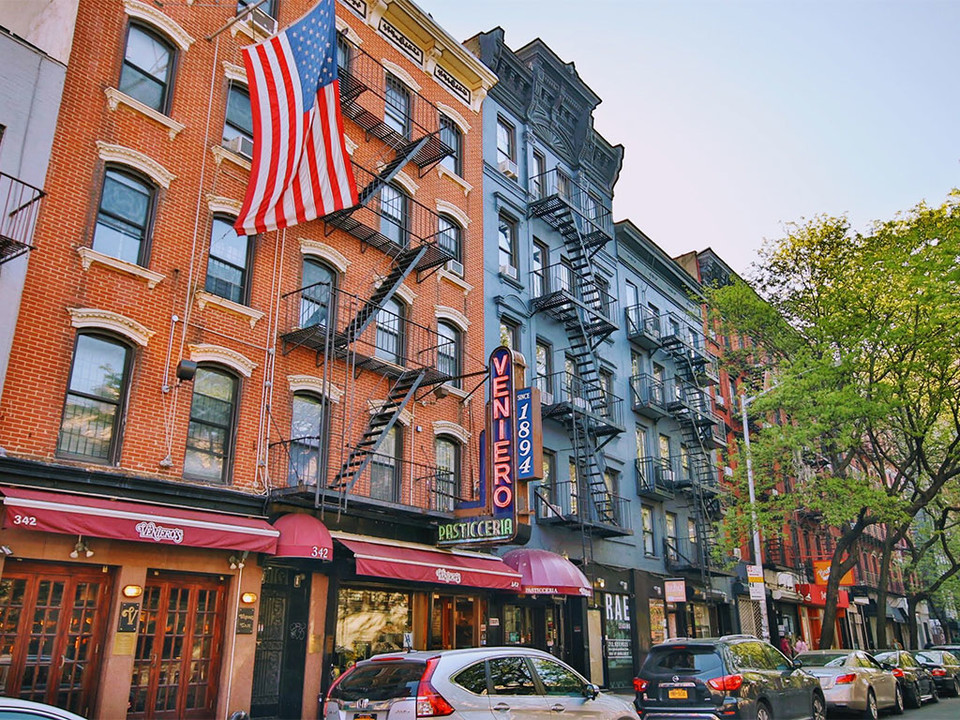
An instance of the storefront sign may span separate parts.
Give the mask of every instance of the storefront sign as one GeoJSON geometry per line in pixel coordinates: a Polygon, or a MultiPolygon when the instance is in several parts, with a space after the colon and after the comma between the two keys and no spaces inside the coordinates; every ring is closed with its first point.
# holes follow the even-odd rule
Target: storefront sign
{"type": "Polygon", "coordinates": [[[604,597],[604,652],[610,684],[619,686],[629,684],[633,672],[631,620],[629,606],[629,595],[606,593],[604,597]]]}
{"type": "MultiPolygon", "coordinates": [[[[826,587],[821,585],[811,584],[800,584],[796,587],[807,605],[813,605],[822,607],[826,605],[826,587]]],[[[847,591],[838,591],[837,608],[845,608],[849,607],[849,597],[847,591]]]]}
{"type": "MultiPolygon", "coordinates": [[[[814,576],[815,584],[824,586],[827,585],[830,577],[830,571],[831,561],[813,561],[814,571],[814,576]]],[[[841,578],[839,585],[844,586],[851,586],[855,584],[853,568],[841,578]]]]}
{"type": "Polygon", "coordinates": [[[457,521],[440,524],[438,528],[438,544],[455,544],[500,542],[512,539],[516,533],[514,518],[495,519],[490,517],[473,517],[457,521]]]}
{"type": "Polygon", "coordinates": [[[525,388],[517,391],[516,395],[517,471],[517,478],[523,480],[538,479],[542,477],[543,462],[542,457],[542,432],[539,395],[539,390],[532,388],[525,388]]]}
{"type": "Polygon", "coordinates": [[[512,351],[505,347],[499,347],[492,352],[490,358],[490,388],[491,402],[489,443],[491,450],[490,470],[492,475],[492,509],[494,518],[515,517],[516,446],[514,432],[514,405],[512,351]]]}
{"type": "Polygon", "coordinates": [[[686,602],[686,593],[685,580],[680,579],[678,580],[665,580],[664,585],[665,601],[669,603],[682,603],[686,602]]]}
{"type": "Polygon", "coordinates": [[[253,634],[254,628],[254,618],[255,608],[239,608],[237,617],[236,634],[253,634]]]}
{"type": "Polygon", "coordinates": [[[138,624],[140,613],[140,602],[122,602],[120,606],[119,618],[117,630],[118,633],[132,632],[134,633],[138,631],[138,624]]]}

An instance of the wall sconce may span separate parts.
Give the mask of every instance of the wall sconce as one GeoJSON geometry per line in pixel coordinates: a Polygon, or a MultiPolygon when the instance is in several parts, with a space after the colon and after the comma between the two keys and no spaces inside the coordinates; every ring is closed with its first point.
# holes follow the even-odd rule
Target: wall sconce
{"type": "Polygon", "coordinates": [[[78,540],[75,545],[73,550],[69,554],[70,558],[77,559],[82,554],[87,558],[93,557],[94,551],[90,549],[86,541],[80,536],[78,536],[78,540]]]}
{"type": "Polygon", "coordinates": [[[600,589],[604,589],[605,587],[605,582],[604,578],[596,578],[594,582],[594,584],[595,588],[600,589]]]}
{"type": "Polygon", "coordinates": [[[628,586],[628,582],[622,580],[618,582],[622,590],[627,590],[628,586]]]}
{"type": "Polygon", "coordinates": [[[0,554],[5,556],[9,556],[13,554],[13,550],[7,545],[0,545],[0,554]]]}
{"type": "Polygon", "coordinates": [[[252,604],[256,602],[258,597],[257,593],[251,592],[245,592],[241,594],[241,602],[248,604],[252,604]]]}
{"type": "Polygon", "coordinates": [[[122,589],[122,593],[124,597],[129,598],[137,598],[141,596],[143,592],[143,587],[139,585],[133,584],[127,584],[122,589]]]}
{"type": "Polygon", "coordinates": [[[236,555],[231,555],[228,560],[229,562],[229,566],[231,570],[239,569],[243,569],[245,565],[245,561],[248,556],[248,551],[244,550],[243,553],[238,556],[236,555]]]}

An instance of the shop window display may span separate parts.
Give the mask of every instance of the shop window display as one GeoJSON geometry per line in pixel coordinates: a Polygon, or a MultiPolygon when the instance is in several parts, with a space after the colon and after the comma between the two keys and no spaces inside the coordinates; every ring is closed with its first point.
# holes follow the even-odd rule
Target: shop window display
{"type": "Polygon", "coordinates": [[[339,591],[335,653],[333,660],[335,674],[338,674],[358,661],[379,653],[403,650],[405,646],[405,633],[413,632],[412,599],[410,593],[368,589],[344,588],[339,591]]]}
{"type": "Polygon", "coordinates": [[[533,626],[532,609],[528,607],[522,607],[514,605],[505,605],[504,610],[504,645],[533,645],[533,626]]]}

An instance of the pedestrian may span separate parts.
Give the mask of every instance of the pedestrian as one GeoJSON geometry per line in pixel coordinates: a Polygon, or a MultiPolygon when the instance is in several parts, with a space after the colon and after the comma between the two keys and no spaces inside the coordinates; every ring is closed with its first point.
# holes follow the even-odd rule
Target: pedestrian
{"type": "Polygon", "coordinates": [[[782,653],[788,657],[791,657],[793,653],[790,640],[787,634],[784,634],[781,638],[780,645],[780,649],[782,653]]]}
{"type": "Polygon", "coordinates": [[[797,655],[808,651],[808,647],[802,636],[798,636],[795,642],[794,647],[794,653],[797,655]]]}

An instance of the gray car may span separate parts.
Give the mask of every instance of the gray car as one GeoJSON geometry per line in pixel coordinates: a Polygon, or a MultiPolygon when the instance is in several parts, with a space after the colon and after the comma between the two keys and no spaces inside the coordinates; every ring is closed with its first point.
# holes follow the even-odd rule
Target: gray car
{"type": "Polygon", "coordinates": [[[853,650],[819,650],[798,654],[795,659],[801,662],[804,669],[818,678],[829,710],[860,712],[868,720],[875,720],[880,710],[892,709],[895,714],[902,714],[904,707],[903,694],[896,677],[889,666],[885,667],[866,652],[853,650]]]}
{"type": "Polygon", "coordinates": [[[493,647],[443,651],[415,651],[374,656],[345,671],[332,685],[323,704],[323,720],[414,720],[418,718],[443,717],[458,720],[555,720],[559,715],[584,720],[639,720],[632,704],[616,696],[605,694],[571,668],[548,653],[528,648],[493,647]]]}

